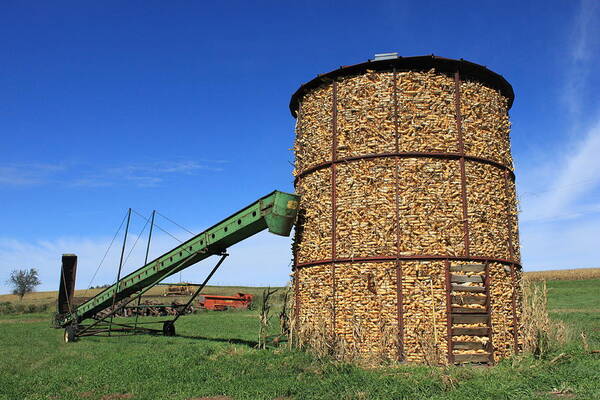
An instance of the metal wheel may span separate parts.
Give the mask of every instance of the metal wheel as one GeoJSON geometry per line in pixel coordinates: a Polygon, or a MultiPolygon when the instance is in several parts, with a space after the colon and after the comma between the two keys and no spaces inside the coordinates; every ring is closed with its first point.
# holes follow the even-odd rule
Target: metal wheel
{"type": "Polygon", "coordinates": [[[77,337],[76,333],[78,328],[74,325],[70,325],[65,328],[64,335],[64,339],[65,343],[69,343],[77,341],[77,337]]]}
{"type": "Polygon", "coordinates": [[[175,325],[170,321],[166,321],[163,325],[163,335],[166,336],[175,336],[175,325]]]}

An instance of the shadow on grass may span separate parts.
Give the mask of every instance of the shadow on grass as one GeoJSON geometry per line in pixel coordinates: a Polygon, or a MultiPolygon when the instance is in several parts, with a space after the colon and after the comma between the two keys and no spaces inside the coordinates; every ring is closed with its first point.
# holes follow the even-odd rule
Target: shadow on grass
{"type": "Polygon", "coordinates": [[[209,341],[234,344],[250,346],[248,347],[255,348],[258,346],[258,342],[256,341],[232,338],[226,339],[228,338],[217,338],[202,336],[194,335],[196,336],[182,335],[178,335],[176,336],[188,339],[197,340],[209,341]]]}

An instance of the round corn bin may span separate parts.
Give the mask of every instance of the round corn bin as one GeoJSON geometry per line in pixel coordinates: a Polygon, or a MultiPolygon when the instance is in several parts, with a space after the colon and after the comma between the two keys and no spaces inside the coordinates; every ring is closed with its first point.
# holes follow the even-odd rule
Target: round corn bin
{"type": "Polygon", "coordinates": [[[475,63],[430,56],[377,60],[341,68],[322,75],[301,86],[291,99],[290,109],[297,120],[295,146],[295,187],[302,200],[294,244],[294,329],[301,344],[326,349],[337,356],[447,364],[478,363],[492,364],[517,351],[523,345],[519,327],[522,295],[520,287],[521,273],[514,172],[510,149],[508,112],[514,99],[513,87],[501,76],[475,63]]]}

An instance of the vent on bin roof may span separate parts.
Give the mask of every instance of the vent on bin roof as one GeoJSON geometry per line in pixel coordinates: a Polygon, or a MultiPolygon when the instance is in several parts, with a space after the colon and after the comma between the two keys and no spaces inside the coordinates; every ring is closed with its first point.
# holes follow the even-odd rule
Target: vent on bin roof
{"type": "Polygon", "coordinates": [[[398,58],[398,53],[396,52],[392,52],[394,53],[379,53],[374,55],[374,59],[370,61],[386,60],[390,59],[394,59],[398,58]]]}

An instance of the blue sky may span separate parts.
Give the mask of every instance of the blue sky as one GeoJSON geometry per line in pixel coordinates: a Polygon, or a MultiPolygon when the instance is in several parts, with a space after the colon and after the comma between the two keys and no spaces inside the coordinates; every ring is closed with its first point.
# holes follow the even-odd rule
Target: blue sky
{"type": "MultiPolygon", "coordinates": [[[[154,208],[193,231],[199,231],[273,189],[292,191],[292,151],[294,120],[287,109],[290,97],[300,84],[336,67],[365,61],[377,53],[395,51],[404,56],[432,54],[478,62],[505,76],[515,89],[516,99],[511,111],[513,152],[517,169],[523,260],[526,269],[597,267],[600,230],[600,75],[596,72],[600,59],[600,1],[464,1],[450,7],[436,1],[256,2],[146,1],[89,2],[3,1],[0,6],[0,130],[2,137],[0,168],[0,292],[6,292],[5,279],[13,268],[38,267],[45,291],[56,288],[61,252],[76,252],[80,257],[77,287],[87,286],[128,206],[147,215],[154,208]]],[[[289,275],[289,240],[264,233],[230,249],[232,255],[213,280],[221,284],[283,284],[289,275]]],[[[119,245],[113,247],[92,284],[106,283],[114,279],[119,245]]],[[[167,235],[157,233],[152,256],[178,243],[167,235]]],[[[199,281],[207,267],[205,263],[183,273],[183,280],[199,281]]],[[[139,242],[126,265],[126,271],[136,268],[144,254],[139,242]]],[[[190,235],[163,218],[159,224],[183,240],[190,235]]],[[[144,221],[134,217],[132,242],[144,221]]]]}

